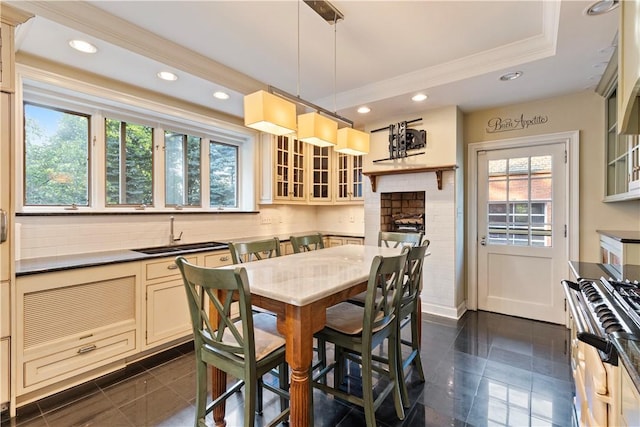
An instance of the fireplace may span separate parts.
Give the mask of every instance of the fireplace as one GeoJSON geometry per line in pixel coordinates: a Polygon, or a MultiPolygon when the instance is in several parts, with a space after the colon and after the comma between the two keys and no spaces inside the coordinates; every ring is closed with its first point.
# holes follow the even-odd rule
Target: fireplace
{"type": "Polygon", "coordinates": [[[425,232],[425,191],[410,191],[408,192],[401,192],[381,193],[380,196],[380,231],[409,232],[425,232]]]}

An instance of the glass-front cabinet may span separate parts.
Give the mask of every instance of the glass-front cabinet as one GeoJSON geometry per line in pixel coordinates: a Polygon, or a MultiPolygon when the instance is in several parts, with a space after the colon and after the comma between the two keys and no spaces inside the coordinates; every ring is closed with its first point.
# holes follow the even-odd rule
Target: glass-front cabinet
{"type": "Polygon", "coordinates": [[[617,96],[617,88],[614,82],[607,97],[606,108],[606,124],[607,128],[606,141],[606,174],[605,201],[610,202],[634,199],[640,198],[640,137],[636,135],[626,135],[618,133],[617,96]]]}
{"type": "Polygon", "coordinates": [[[310,145],[308,149],[311,152],[309,165],[310,173],[310,186],[309,201],[321,203],[324,202],[331,203],[333,194],[332,189],[332,179],[331,174],[333,151],[330,147],[322,147],[310,145]]]}
{"type": "Polygon", "coordinates": [[[306,201],[305,186],[305,143],[295,138],[287,136],[277,136],[275,139],[275,157],[274,161],[275,175],[275,185],[274,200],[287,201],[306,201]]]}
{"type": "Polygon", "coordinates": [[[354,156],[341,153],[336,153],[336,182],[337,186],[336,201],[342,202],[359,201],[363,201],[363,156],[354,156]]]}

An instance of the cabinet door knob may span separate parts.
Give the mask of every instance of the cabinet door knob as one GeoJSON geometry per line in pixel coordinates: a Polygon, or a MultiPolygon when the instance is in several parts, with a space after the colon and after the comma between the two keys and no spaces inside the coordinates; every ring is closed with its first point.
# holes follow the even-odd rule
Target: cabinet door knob
{"type": "Polygon", "coordinates": [[[223,256],[219,258],[220,261],[225,262],[229,260],[229,256],[223,256]]]}
{"type": "Polygon", "coordinates": [[[170,270],[174,270],[178,268],[179,267],[175,264],[171,264],[167,266],[167,269],[170,270]]]}

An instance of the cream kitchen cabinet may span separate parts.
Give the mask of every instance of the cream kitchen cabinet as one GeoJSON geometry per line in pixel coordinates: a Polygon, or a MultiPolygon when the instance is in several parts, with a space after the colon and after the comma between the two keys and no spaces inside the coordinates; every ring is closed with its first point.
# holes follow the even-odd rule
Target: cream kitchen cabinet
{"type": "MultiPolygon", "coordinates": [[[[144,343],[145,347],[152,347],[167,342],[190,336],[192,332],[191,320],[183,282],[178,268],[175,262],[175,257],[171,257],[145,262],[143,266],[145,301],[145,338],[144,343]]],[[[184,256],[190,263],[197,264],[197,255],[184,256]]]]}
{"type": "Polygon", "coordinates": [[[124,365],[125,358],[139,352],[138,337],[140,310],[140,262],[132,262],[62,271],[19,276],[16,283],[16,307],[17,333],[16,339],[17,383],[16,391],[18,404],[25,403],[68,387],[124,365]]]}
{"type": "Polygon", "coordinates": [[[620,126],[619,131],[625,134],[640,134],[640,0],[628,0],[620,2],[620,19],[618,35],[618,83],[619,95],[617,101],[617,108],[620,126]]]}
{"type": "Polygon", "coordinates": [[[325,247],[329,247],[340,246],[349,244],[360,245],[364,245],[364,239],[359,237],[335,236],[328,235],[326,239],[325,247]]]}
{"type": "Polygon", "coordinates": [[[309,176],[309,202],[313,204],[324,203],[331,203],[333,199],[334,189],[332,173],[332,161],[334,157],[333,149],[329,147],[320,147],[311,145],[308,147],[309,157],[309,162],[308,166],[309,176]]]}
{"type": "Polygon", "coordinates": [[[335,153],[336,162],[335,175],[336,188],[335,197],[336,202],[363,202],[363,156],[354,156],[341,153],[335,153]]]}
{"type": "Polygon", "coordinates": [[[624,277],[623,266],[629,264],[640,265],[640,232],[630,231],[619,231],[597,230],[600,236],[600,244],[601,262],[607,265],[614,270],[615,275],[619,275],[620,277],[624,277]]]}
{"type": "Polygon", "coordinates": [[[302,202],[306,202],[306,189],[305,168],[306,144],[292,137],[286,136],[278,136],[274,138],[274,193],[273,197],[275,201],[302,202]]]}
{"type": "Polygon", "coordinates": [[[635,427],[640,426],[640,395],[637,388],[631,379],[629,374],[625,368],[621,366],[620,370],[620,408],[620,412],[618,416],[621,427],[635,427]]]}

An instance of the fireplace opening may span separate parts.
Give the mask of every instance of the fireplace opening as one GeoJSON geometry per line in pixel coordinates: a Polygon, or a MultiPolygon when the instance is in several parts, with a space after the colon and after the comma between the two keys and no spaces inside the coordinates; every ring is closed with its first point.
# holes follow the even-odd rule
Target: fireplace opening
{"type": "Polygon", "coordinates": [[[425,191],[414,191],[412,192],[400,192],[380,193],[381,211],[381,216],[380,231],[407,232],[425,232],[425,191]]]}

